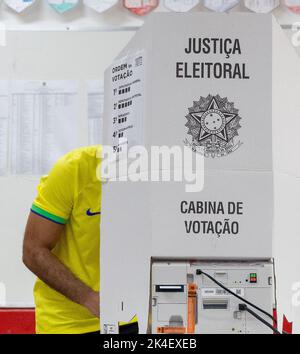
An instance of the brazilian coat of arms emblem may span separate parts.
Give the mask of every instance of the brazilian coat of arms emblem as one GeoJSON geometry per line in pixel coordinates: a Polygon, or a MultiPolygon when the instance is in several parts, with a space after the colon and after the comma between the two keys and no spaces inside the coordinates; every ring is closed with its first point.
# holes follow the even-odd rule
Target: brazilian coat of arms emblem
{"type": "Polygon", "coordinates": [[[213,157],[211,158],[226,156],[234,151],[242,145],[242,144],[238,138],[238,131],[241,127],[240,122],[241,118],[238,113],[240,112],[234,107],[234,103],[229,102],[227,98],[221,98],[218,94],[217,96],[209,95],[206,98],[201,96],[199,101],[194,101],[193,107],[189,108],[189,112],[186,117],[187,121],[185,125],[188,129],[188,133],[191,137],[191,139],[186,138],[184,142],[186,146],[191,147],[193,151],[201,153],[206,157],[213,157]]]}

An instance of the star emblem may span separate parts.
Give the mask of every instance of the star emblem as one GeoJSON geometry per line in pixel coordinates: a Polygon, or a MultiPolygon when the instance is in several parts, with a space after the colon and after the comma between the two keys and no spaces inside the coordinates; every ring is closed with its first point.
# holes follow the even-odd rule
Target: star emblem
{"type": "Polygon", "coordinates": [[[207,109],[203,111],[189,113],[200,126],[200,129],[198,139],[199,142],[203,141],[210,137],[214,138],[218,138],[228,143],[228,124],[238,115],[233,113],[229,113],[223,110],[219,107],[218,103],[214,97],[213,97],[210,102],[207,109]]]}

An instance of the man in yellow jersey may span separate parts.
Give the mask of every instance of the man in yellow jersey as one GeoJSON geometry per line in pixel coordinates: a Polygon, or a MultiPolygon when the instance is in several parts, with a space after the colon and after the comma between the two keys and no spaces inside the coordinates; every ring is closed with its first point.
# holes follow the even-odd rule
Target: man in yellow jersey
{"type": "Polygon", "coordinates": [[[49,175],[42,178],[38,187],[38,194],[33,203],[26,227],[23,249],[23,260],[26,266],[38,277],[34,289],[34,294],[36,306],[36,333],[50,333],[75,334],[96,332],[100,330],[99,310],[100,258],[100,220],[101,184],[97,176],[97,169],[100,163],[99,154],[99,145],[75,150],[62,157],[54,166],[49,175]]]}

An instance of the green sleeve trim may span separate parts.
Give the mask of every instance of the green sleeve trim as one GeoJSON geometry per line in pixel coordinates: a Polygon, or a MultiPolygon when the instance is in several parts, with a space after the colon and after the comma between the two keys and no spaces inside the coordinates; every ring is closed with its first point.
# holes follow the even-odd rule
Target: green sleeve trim
{"type": "Polygon", "coordinates": [[[40,208],[34,204],[33,204],[31,208],[31,211],[36,214],[45,218],[56,223],[61,224],[63,225],[67,223],[67,220],[65,219],[48,212],[40,208]]]}

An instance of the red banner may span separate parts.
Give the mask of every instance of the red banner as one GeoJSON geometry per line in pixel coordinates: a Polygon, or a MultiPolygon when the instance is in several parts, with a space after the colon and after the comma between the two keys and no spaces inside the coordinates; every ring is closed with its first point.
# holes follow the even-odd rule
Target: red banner
{"type": "Polygon", "coordinates": [[[284,334],[292,334],[293,332],[293,322],[289,322],[284,314],[283,319],[283,328],[282,330],[284,334]]]}
{"type": "Polygon", "coordinates": [[[0,311],[0,334],[35,334],[35,309],[7,308],[2,308],[0,311]]]}

